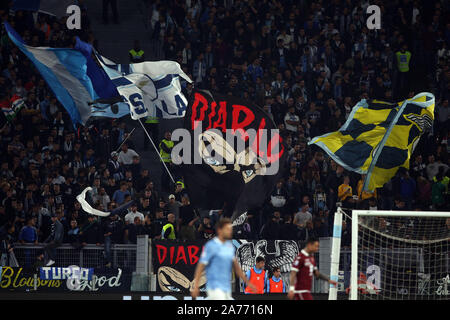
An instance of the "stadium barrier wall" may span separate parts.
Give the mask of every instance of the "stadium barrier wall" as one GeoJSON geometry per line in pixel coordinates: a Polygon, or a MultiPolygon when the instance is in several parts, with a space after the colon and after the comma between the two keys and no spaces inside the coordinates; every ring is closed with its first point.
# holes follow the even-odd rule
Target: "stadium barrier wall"
{"type": "MultiPolygon", "coordinates": [[[[117,244],[112,246],[113,270],[121,269],[121,277],[130,279],[128,287],[120,287],[120,291],[145,292],[157,292],[162,294],[183,292],[188,293],[190,283],[203,246],[206,241],[156,240],[148,239],[148,236],[138,236],[137,244],[117,244]]],[[[266,258],[266,268],[280,267],[283,279],[287,282],[292,261],[304,246],[303,242],[280,240],[232,240],[236,250],[236,257],[244,270],[249,270],[254,264],[257,256],[262,255],[266,258]]],[[[103,272],[104,260],[104,246],[88,245],[80,250],[68,244],[64,244],[56,249],[56,263],[54,267],[72,267],[95,268],[97,273],[103,272]]],[[[34,274],[26,266],[33,263],[38,251],[44,248],[44,244],[32,245],[16,244],[14,251],[20,266],[15,272],[17,276],[19,268],[22,275],[17,277],[19,282],[22,278],[39,277],[39,273],[34,274]],[[23,276],[28,273],[28,277],[23,276]]],[[[330,238],[322,238],[321,243],[321,251],[316,256],[316,262],[321,272],[329,274],[331,242],[330,238]]],[[[328,293],[328,287],[322,281],[314,279],[312,293],[328,293]]],[[[233,292],[237,293],[243,291],[242,283],[233,279],[233,292]]],[[[46,291],[45,286],[38,286],[35,291],[46,291]]],[[[91,285],[87,285],[84,291],[94,291],[91,285]]],[[[33,287],[23,286],[24,289],[33,291],[33,287]]],[[[0,275],[5,272],[10,269],[3,269],[0,275]]],[[[0,292],[4,289],[10,290],[12,288],[0,288],[0,292]]],[[[344,291],[342,284],[340,292],[344,291]]],[[[21,281],[33,281],[29,279],[21,281]]]]}

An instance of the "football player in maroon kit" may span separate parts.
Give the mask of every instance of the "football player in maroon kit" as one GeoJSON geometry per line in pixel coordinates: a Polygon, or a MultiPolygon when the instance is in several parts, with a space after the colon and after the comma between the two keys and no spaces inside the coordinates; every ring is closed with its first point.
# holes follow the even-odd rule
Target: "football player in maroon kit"
{"type": "Polygon", "coordinates": [[[319,249],[319,240],[314,238],[309,238],[305,247],[295,259],[292,266],[290,276],[290,286],[288,294],[288,299],[303,300],[313,300],[311,293],[312,279],[313,275],[320,279],[327,281],[327,282],[336,286],[337,282],[329,279],[329,277],[320,273],[316,266],[314,255],[319,249]]]}

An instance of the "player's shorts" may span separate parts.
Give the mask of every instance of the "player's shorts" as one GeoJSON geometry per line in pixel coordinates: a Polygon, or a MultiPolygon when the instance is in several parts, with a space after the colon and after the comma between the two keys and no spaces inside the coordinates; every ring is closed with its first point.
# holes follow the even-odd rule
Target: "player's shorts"
{"type": "Polygon", "coordinates": [[[207,291],[207,300],[234,300],[231,295],[231,292],[226,292],[220,289],[212,289],[208,290],[207,291]]]}
{"type": "Polygon", "coordinates": [[[294,300],[313,300],[313,298],[310,292],[306,290],[298,290],[300,291],[295,291],[294,300]]]}

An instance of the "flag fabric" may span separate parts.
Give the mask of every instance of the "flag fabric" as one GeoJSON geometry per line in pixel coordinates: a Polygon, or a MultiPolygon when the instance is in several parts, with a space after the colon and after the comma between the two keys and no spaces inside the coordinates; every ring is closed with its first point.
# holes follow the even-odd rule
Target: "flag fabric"
{"type": "Polygon", "coordinates": [[[96,53],[97,58],[123,98],[125,102],[129,104],[130,110],[131,118],[135,120],[149,116],[168,119],[184,117],[187,105],[187,100],[181,91],[180,77],[191,83],[192,81],[182,70],[179,64],[173,61],[163,61],[145,62],[130,64],[117,64],[96,53]]]}
{"type": "Polygon", "coordinates": [[[67,7],[71,5],[78,4],[78,0],[14,0],[12,8],[15,11],[21,10],[38,12],[37,11],[52,15],[53,15],[59,18],[68,15],[66,11],[67,11],[67,7]]]}
{"type": "Polygon", "coordinates": [[[127,65],[115,63],[97,53],[90,44],[84,42],[77,38],[74,48],[64,48],[32,47],[25,44],[21,38],[9,24],[5,22],[5,27],[10,38],[28,58],[32,61],[59,101],[67,111],[74,125],[79,124],[85,125],[90,117],[99,117],[120,118],[130,113],[133,120],[149,116],[161,118],[177,118],[184,117],[187,105],[187,101],[181,91],[180,77],[187,81],[192,82],[188,76],[183,72],[179,64],[173,61],[165,61],[145,62],[127,65]],[[113,103],[88,103],[100,99],[108,101],[117,100],[113,103]]]}
{"type": "Polygon", "coordinates": [[[120,118],[126,116],[130,114],[130,109],[128,104],[123,102],[118,102],[120,103],[110,104],[105,104],[97,103],[92,105],[91,108],[91,118],[97,117],[116,118],[120,118]]]}
{"type": "Polygon", "coordinates": [[[24,105],[24,100],[19,95],[15,94],[10,98],[10,102],[8,106],[2,106],[2,110],[7,120],[7,121],[11,121],[15,118],[17,114],[24,105]]]}
{"type": "MultiPolygon", "coordinates": [[[[184,122],[184,127],[189,133],[190,151],[190,162],[186,163],[186,159],[180,160],[184,178],[191,202],[200,208],[221,208],[225,205],[225,216],[231,216],[235,224],[241,224],[245,220],[240,218],[249,210],[261,206],[267,198],[283,171],[286,160],[287,152],[275,124],[266,112],[251,102],[231,96],[227,96],[198,89],[194,94],[188,106],[184,122]]],[[[176,144],[173,150],[179,150],[176,144]]],[[[177,158],[172,154],[172,159],[177,158]]]]}
{"type": "Polygon", "coordinates": [[[376,100],[362,100],[356,104],[344,125],[337,131],[313,138],[309,143],[319,146],[334,160],[346,169],[355,172],[366,175],[363,187],[364,191],[372,191],[382,186],[392,178],[400,167],[409,168],[409,160],[422,134],[431,128],[434,120],[434,111],[435,99],[432,93],[423,92],[413,97],[397,103],[392,103],[376,100]]]}
{"type": "Polygon", "coordinates": [[[5,22],[5,27],[10,38],[25,55],[31,60],[54,93],[59,102],[64,106],[71,118],[74,125],[80,123],[84,125],[90,116],[91,108],[87,103],[97,97],[90,80],[86,73],[86,58],[82,53],[74,49],[39,47],[32,47],[25,44],[21,38],[9,24],[5,22]]]}
{"type": "Polygon", "coordinates": [[[67,111],[75,127],[77,123],[85,125],[91,114],[91,106],[87,103],[99,98],[108,98],[119,95],[117,90],[103,69],[95,63],[91,56],[90,46],[77,38],[75,49],[67,48],[32,47],[25,44],[21,38],[9,24],[5,22],[5,27],[10,38],[18,47],[34,64],[53,92],[55,96],[67,111]]]}

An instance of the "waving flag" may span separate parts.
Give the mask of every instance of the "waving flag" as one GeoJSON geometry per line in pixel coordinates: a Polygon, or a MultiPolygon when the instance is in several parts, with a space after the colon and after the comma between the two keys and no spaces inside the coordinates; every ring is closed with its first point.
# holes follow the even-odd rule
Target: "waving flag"
{"type": "Polygon", "coordinates": [[[425,92],[398,103],[391,103],[375,100],[362,100],[356,104],[344,125],[337,131],[313,138],[309,144],[315,144],[320,147],[334,160],[346,169],[367,175],[363,187],[364,191],[372,191],[376,188],[381,187],[392,178],[400,167],[409,168],[409,159],[422,134],[431,128],[434,120],[434,113],[435,97],[430,93],[425,92]]]}
{"type": "MultiPolygon", "coordinates": [[[[243,224],[245,217],[245,213],[249,210],[261,206],[282,174],[287,154],[283,143],[275,124],[267,114],[252,102],[230,96],[226,96],[199,89],[193,96],[192,100],[189,104],[184,123],[184,128],[189,134],[189,144],[190,156],[180,156],[180,160],[173,163],[182,163],[183,174],[189,193],[192,202],[201,208],[220,208],[225,204],[225,215],[232,216],[235,225],[243,224]]],[[[177,143],[173,150],[180,149],[177,143]]],[[[171,137],[177,136],[175,130],[171,137]]],[[[183,137],[180,146],[185,142],[183,137]]],[[[172,155],[177,161],[176,156],[172,155]]]]}
{"type": "Polygon", "coordinates": [[[125,100],[129,104],[131,116],[134,120],[145,117],[150,116],[169,119],[184,117],[187,105],[187,101],[181,91],[180,77],[191,83],[192,81],[182,70],[179,64],[173,61],[163,61],[145,62],[130,64],[117,64],[96,53],[96,55],[100,63],[116,87],[120,94],[125,100]]]}
{"type": "Polygon", "coordinates": [[[24,101],[19,95],[15,94],[9,99],[6,99],[0,102],[0,129],[2,129],[4,125],[8,122],[10,122],[15,118],[17,114],[21,109],[24,105],[24,101]]]}
{"type": "Polygon", "coordinates": [[[77,0],[14,0],[12,9],[16,11],[19,10],[33,11],[37,11],[56,16],[59,18],[67,15],[66,11],[68,6],[75,4],[79,4],[77,0]]]}
{"type": "Polygon", "coordinates": [[[15,94],[11,97],[9,106],[2,108],[2,110],[5,115],[7,120],[11,121],[15,118],[17,114],[24,105],[24,100],[19,95],[15,94]]]}
{"type": "Polygon", "coordinates": [[[193,82],[182,70],[178,62],[168,61],[145,62],[126,65],[116,64],[95,52],[90,44],[84,42],[77,38],[74,48],[64,48],[32,47],[25,44],[21,38],[8,23],[4,24],[10,38],[34,64],[53,91],[55,96],[68,112],[74,125],[78,123],[85,125],[89,117],[102,117],[119,118],[128,114],[134,119],[150,116],[162,118],[177,118],[184,117],[187,105],[187,101],[181,91],[180,77],[189,82],[193,82]],[[94,101],[105,101],[98,103],[89,103],[94,101]]]}
{"type": "Polygon", "coordinates": [[[32,61],[54,93],[56,97],[68,112],[74,124],[78,123],[85,124],[90,116],[90,106],[86,103],[97,97],[90,79],[87,75],[86,57],[80,52],[74,49],[66,49],[43,47],[33,47],[26,45],[22,39],[8,23],[4,24],[9,37],[28,58],[32,61]]]}
{"type": "Polygon", "coordinates": [[[130,109],[128,104],[127,103],[119,102],[120,103],[110,104],[102,104],[96,103],[91,106],[91,117],[108,118],[120,118],[126,116],[130,114],[130,109]]]}

